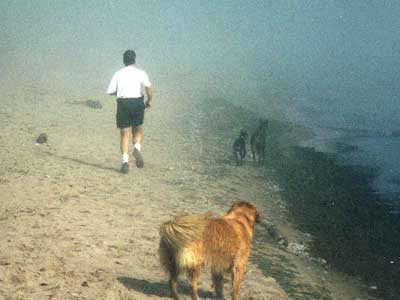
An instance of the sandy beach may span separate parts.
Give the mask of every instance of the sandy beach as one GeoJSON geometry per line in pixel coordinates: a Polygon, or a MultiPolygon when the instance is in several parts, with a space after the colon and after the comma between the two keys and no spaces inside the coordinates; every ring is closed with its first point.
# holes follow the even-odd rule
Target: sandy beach
{"type": "MultiPolygon", "coordinates": [[[[99,92],[86,95],[57,96],[49,92],[26,88],[18,94],[1,93],[0,127],[0,299],[141,299],[168,299],[167,278],[159,266],[157,252],[159,239],[158,228],[161,223],[182,212],[198,213],[210,210],[216,215],[223,215],[234,201],[250,201],[259,207],[264,220],[257,228],[241,294],[244,300],[266,299],[271,300],[364,300],[373,298],[367,295],[369,288],[358,276],[349,276],[332,270],[324,260],[309,254],[307,247],[313,237],[295,223],[282,196],[282,187],[272,167],[256,168],[248,156],[243,167],[235,167],[231,155],[231,143],[241,128],[252,131],[258,120],[253,113],[233,106],[221,100],[207,99],[183,89],[170,89],[160,86],[156,90],[153,108],[146,113],[145,134],[142,151],[145,161],[144,169],[136,169],[131,160],[131,172],[127,175],[120,174],[119,134],[115,126],[115,101],[99,92]],[[49,136],[47,144],[35,144],[36,137],[43,132],[49,136]],[[85,105],[88,99],[98,100],[104,107],[97,109],[85,105]],[[288,240],[288,246],[278,243],[274,235],[277,231],[288,240]]],[[[203,272],[200,281],[200,298],[214,300],[209,273],[203,272]]],[[[289,149],[298,135],[293,131],[283,132],[279,131],[281,149],[289,149]]],[[[180,288],[183,298],[189,298],[189,288],[186,280],[182,278],[180,288]]]]}

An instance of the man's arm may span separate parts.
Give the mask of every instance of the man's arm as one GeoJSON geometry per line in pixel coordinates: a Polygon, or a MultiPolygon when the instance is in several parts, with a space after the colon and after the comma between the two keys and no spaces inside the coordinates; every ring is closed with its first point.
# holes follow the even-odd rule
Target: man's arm
{"type": "Polygon", "coordinates": [[[151,106],[152,99],[153,95],[153,91],[152,86],[147,86],[149,87],[145,87],[146,95],[147,95],[147,99],[145,104],[146,108],[150,108],[151,106]]]}
{"type": "Polygon", "coordinates": [[[117,95],[117,88],[118,82],[116,77],[115,74],[112,78],[111,82],[110,83],[106,92],[107,94],[112,95],[117,95]]]}

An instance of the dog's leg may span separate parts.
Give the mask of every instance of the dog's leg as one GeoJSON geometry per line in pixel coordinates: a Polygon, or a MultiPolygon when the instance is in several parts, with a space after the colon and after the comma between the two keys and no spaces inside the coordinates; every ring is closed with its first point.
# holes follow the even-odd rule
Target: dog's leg
{"type": "Polygon", "coordinates": [[[242,146],[242,149],[241,149],[239,157],[240,157],[240,165],[243,165],[244,157],[245,159],[245,150],[242,146]]]}
{"type": "Polygon", "coordinates": [[[179,300],[179,296],[177,292],[177,278],[173,278],[171,277],[169,281],[170,290],[171,294],[171,297],[176,300],[179,300]]]}
{"type": "Polygon", "coordinates": [[[169,284],[171,295],[171,297],[175,300],[179,300],[179,296],[177,290],[177,285],[178,273],[175,266],[171,266],[171,269],[169,270],[170,274],[169,284]]]}
{"type": "Polygon", "coordinates": [[[240,154],[240,165],[243,165],[243,162],[245,157],[245,153],[243,149],[242,150],[240,154]]]}
{"type": "Polygon", "coordinates": [[[188,274],[191,282],[192,298],[192,300],[198,300],[198,288],[197,283],[200,273],[200,266],[195,266],[193,269],[189,270],[188,274]]]}
{"type": "Polygon", "coordinates": [[[233,267],[232,272],[232,300],[240,300],[240,291],[241,285],[243,280],[244,270],[242,266],[237,266],[237,265],[233,267]]]}
{"type": "Polygon", "coordinates": [[[160,259],[160,263],[161,265],[169,275],[169,285],[171,297],[176,300],[180,299],[179,298],[177,291],[177,281],[179,274],[179,272],[176,265],[175,256],[174,252],[170,249],[166,242],[161,237],[159,251],[160,259]]]}
{"type": "Polygon", "coordinates": [[[212,281],[214,285],[216,296],[216,298],[222,300],[226,298],[224,298],[223,285],[223,275],[220,273],[214,273],[213,271],[212,276],[212,281]]]}

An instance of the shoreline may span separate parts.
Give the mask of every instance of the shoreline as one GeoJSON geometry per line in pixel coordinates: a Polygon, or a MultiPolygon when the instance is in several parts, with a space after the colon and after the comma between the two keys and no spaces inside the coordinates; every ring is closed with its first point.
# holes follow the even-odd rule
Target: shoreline
{"type": "MultiPolygon", "coordinates": [[[[377,194],[372,186],[372,182],[379,174],[378,169],[357,165],[344,165],[336,154],[319,152],[310,147],[298,146],[302,141],[312,138],[312,133],[293,124],[272,120],[272,127],[267,138],[266,179],[270,178],[280,186],[280,195],[288,211],[289,222],[302,232],[311,235],[309,252],[312,258],[326,262],[326,268],[344,273],[354,278],[361,278],[366,284],[365,291],[372,297],[388,300],[397,300],[400,290],[400,280],[397,275],[400,271],[400,220],[391,211],[390,200],[381,194],[377,194]]],[[[246,128],[254,128],[257,123],[254,119],[254,113],[245,111],[242,107],[238,108],[242,115],[239,119],[246,128]]],[[[240,126],[231,125],[235,129],[229,132],[239,132],[240,126]]],[[[231,105],[221,100],[221,107],[231,105]]]]}
{"type": "Polygon", "coordinates": [[[394,157],[397,152],[393,149],[398,149],[397,144],[400,145],[398,137],[387,134],[382,134],[360,130],[353,130],[342,128],[324,128],[317,127],[307,129],[316,132],[313,138],[301,142],[299,146],[306,148],[313,148],[318,152],[322,152],[328,155],[335,155],[336,161],[345,165],[358,167],[359,166],[374,169],[378,172],[371,183],[371,186],[383,201],[388,205],[393,205],[393,212],[400,211],[400,204],[396,204],[400,198],[400,191],[398,167],[397,161],[394,165],[394,157]],[[376,148],[375,145],[381,145],[376,148]]]}
{"type": "Polygon", "coordinates": [[[311,248],[312,255],[325,259],[332,268],[350,275],[362,278],[366,281],[369,287],[369,295],[387,300],[396,300],[400,292],[400,281],[398,277],[400,270],[400,220],[391,213],[390,200],[385,198],[383,194],[377,194],[372,187],[372,182],[379,174],[376,169],[357,165],[345,165],[339,162],[337,155],[322,153],[308,147],[295,147],[282,151],[273,138],[269,142],[269,149],[267,153],[274,171],[273,176],[282,188],[282,195],[294,222],[300,229],[310,233],[313,237],[311,248]]]}
{"type": "MultiPolygon", "coordinates": [[[[347,274],[331,265],[331,261],[326,261],[324,251],[315,251],[313,243],[314,239],[313,233],[309,228],[300,225],[300,220],[293,217],[293,209],[298,207],[291,206],[291,198],[285,193],[288,189],[281,171],[288,171],[295,166],[293,160],[286,157],[302,140],[311,138],[312,134],[307,129],[288,123],[271,120],[271,129],[267,138],[267,148],[266,169],[259,169],[254,166],[252,160],[248,156],[246,163],[247,168],[253,168],[262,174],[257,179],[276,186],[275,194],[267,193],[264,198],[258,200],[266,212],[273,213],[266,216],[267,220],[274,227],[273,231],[278,230],[278,234],[282,234],[288,239],[289,247],[280,245],[276,248],[277,241],[274,237],[275,232],[271,232],[269,226],[263,226],[255,241],[256,247],[264,248],[255,254],[258,266],[262,269],[265,276],[273,276],[288,294],[290,299],[375,299],[364,282],[359,280],[359,276],[354,274],[347,274]],[[295,263],[297,270],[302,270],[314,279],[312,284],[297,281],[301,275],[296,275],[291,264],[286,261],[288,252],[298,256],[303,263],[295,263]],[[283,169],[278,169],[276,164],[282,161],[283,169]],[[313,270],[310,275],[309,267],[313,270]],[[276,162],[270,165],[271,160],[276,162]]],[[[203,124],[208,130],[202,135],[207,136],[217,134],[224,136],[224,141],[233,141],[235,133],[242,128],[249,130],[256,128],[258,121],[255,113],[239,107],[234,107],[223,99],[214,99],[201,105],[202,109],[209,113],[215,115],[215,120],[220,120],[224,118],[222,112],[233,118],[221,128],[210,128],[210,124],[203,124]],[[210,112],[209,107],[213,107],[210,112]]],[[[310,225],[314,224],[309,215],[304,221],[310,225]]],[[[225,142],[225,150],[230,149],[231,145],[225,142]]],[[[233,161],[225,160],[224,164],[231,164],[233,161]]],[[[318,160],[325,160],[319,156],[318,160]]],[[[290,189],[291,196],[295,196],[290,189]]],[[[310,213],[311,208],[307,208],[310,213]]]]}

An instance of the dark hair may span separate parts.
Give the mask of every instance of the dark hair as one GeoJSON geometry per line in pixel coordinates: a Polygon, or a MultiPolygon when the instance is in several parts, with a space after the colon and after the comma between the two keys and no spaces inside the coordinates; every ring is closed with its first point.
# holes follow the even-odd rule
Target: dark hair
{"type": "Polygon", "coordinates": [[[135,64],[136,55],[135,51],[131,50],[126,50],[123,55],[123,62],[125,66],[126,66],[130,65],[135,64]]]}

